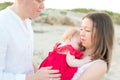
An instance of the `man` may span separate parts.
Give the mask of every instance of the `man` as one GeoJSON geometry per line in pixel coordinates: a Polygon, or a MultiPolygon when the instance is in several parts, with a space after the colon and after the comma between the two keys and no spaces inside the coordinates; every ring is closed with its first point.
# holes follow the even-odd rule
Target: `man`
{"type": "Polygon", "coordinates": [[[28,18],[34,18],[38,16],[44,7],[44,0],[15,0],[14,4],[12,6],[8,7],[0,12],[0,80],[44,80],[55,79],[59,80],[60,78],[60,74],[57,73],[60,71],[56,70],[51,70],[52,67],[46,67],[42,68],[39,70],[34,68],[33,65],[32,61],[33,51],[33,32],[30,19],[28,18]]]}

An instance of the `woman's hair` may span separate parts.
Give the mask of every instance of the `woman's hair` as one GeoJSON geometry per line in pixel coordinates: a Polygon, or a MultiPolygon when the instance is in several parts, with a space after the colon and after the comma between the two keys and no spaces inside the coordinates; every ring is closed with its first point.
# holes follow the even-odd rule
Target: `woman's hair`
{"type": "Polygon", "coordinates": [[[74,35],[79,34],[80,34],[80,30],[75,28],[70,28],[64,32],[63,37],[63,42],[64,42],[69,39],[71,39],[74,35]]]}
{"type": "Polygon", "coordinates": [[[93,23],[92,26],[93,26],[92,31],[92,35],[91,38],[93,42],[92,42],[94,46],[94,50],[92,55],[93,57],[93,59],[97,59],[100,58],[106,61],[107,63],[108,69],[109,71],[109,68],[112,56],[112,52],[114,37],[114,32],[113,23],[109,15],[105,13],[90,13],[83,17],[83,19],[86,18],[90,19],[93,23]],[[95,34],[93,34],[94,30],[95,32],[95,34]]]}

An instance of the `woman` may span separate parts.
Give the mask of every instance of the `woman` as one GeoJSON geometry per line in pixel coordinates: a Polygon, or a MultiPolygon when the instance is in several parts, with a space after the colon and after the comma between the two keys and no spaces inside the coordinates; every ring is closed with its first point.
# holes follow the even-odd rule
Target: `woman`
{"type": "Polygon", "coordinates": [[[72,80],[100,80],[109,69],[111,61],[112,52],[114,36],[114,30],[112,21],[109,15],[104,13],[91,13],[89,14],[88,14],[84,17],[83,17],[80,30],[81,30],[80,35],[81,36],[82,48],[86,49],[84,51],[84,52],[86,56],[90,56],[92,59],[92,61],[86,64],[81,67],[79,67],[78,71],[77,71],[72,80]]]}

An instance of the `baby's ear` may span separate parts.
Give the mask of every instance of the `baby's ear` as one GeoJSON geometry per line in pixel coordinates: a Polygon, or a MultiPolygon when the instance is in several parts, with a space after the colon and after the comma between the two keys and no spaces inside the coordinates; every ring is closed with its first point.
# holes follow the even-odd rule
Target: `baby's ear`
{"type": "Polygon", "coordinates": [[[73,37],[69,36],[68,39],[71,40],[72,38],[73,37]]]}

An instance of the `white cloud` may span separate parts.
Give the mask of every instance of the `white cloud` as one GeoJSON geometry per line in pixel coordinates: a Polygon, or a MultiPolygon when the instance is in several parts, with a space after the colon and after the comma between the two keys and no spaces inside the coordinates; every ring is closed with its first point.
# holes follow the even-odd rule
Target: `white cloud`
{"type": "MultiPolygon", "coordinates": [[[[119,4],[119,1],[117,0],[45,0],[45,7],[48,8],[64,9],[79,8],[90,8],[102,10],[107,10],[120,13],[120,9],[118,8],[119,4]]],[[[0,0],[0,2],[8,1],[12,1],[12,2],[15,0],[0,0]]]]}
{"type": "Polygon", "coordinates": [[[14,2],[14,0],[0,0],[0,3],[5,2],[14,2]]]}
{"type": "Polygon", "coordinates": [[[77,8],[90,8],[102,10],[107,10],[111,11],[118,12],[120,13],[120,9],[118,8],[119,4],[118,0],[46,0],[45,2],[45,6],[48,8],[53,8],[62,9],[77,8]]]}

